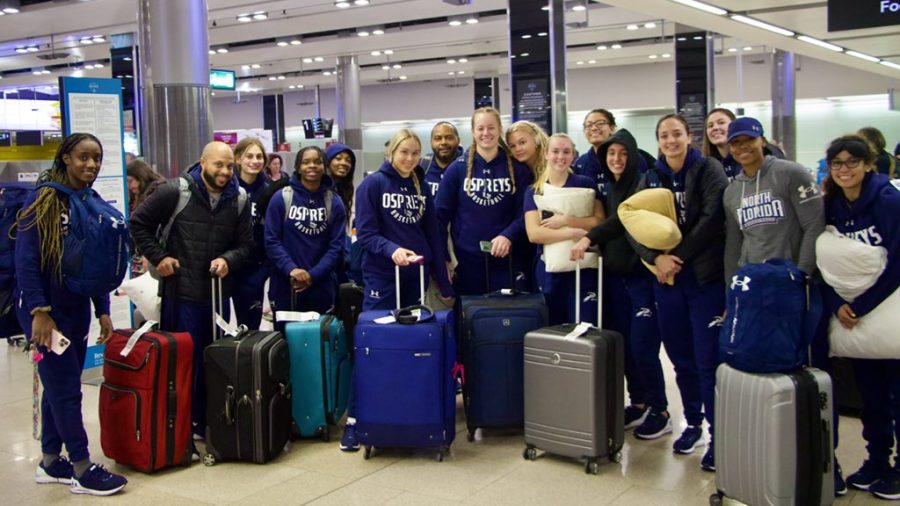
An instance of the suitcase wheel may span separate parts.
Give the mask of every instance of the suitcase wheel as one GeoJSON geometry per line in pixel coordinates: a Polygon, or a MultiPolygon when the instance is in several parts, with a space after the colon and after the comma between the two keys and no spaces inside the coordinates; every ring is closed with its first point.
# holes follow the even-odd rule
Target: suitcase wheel
{"type": "Polygon", "coordinates": [[[436,455],[436,461],[439,462],[443,462],[444,458],[444,450],[442,449],[438,451],[436,455]]]}
{"type": "Polygon", "coordinates": [[[373,453],[374,448],[371,446],[365,446],[363,455],[365,460],[366,460],[370,459],[373,453]]]}
{"type": "Polygon", "coordinates": [[[722,506],[723,502],[723,496],[719,493],[715,493],[710,496],[709,501],[710,506],[722,506]]]}
{"type": "Polygon", "coordinates": [[[610,454],[609,458],[610,462],[617,463],[621,462],[622,458],[622,454],[621,450],[620,450],[610,454]]]}
{"type": "Polygon", "coordinates": [[[206,453],[203,457],[203,464],[208,467],[210,467],[216,464],[216,457],[211,453],[206,453]]]}
{"type": "Polygon", "coordinates": [[[318,428],[319,437],[320,437],[323,442],[330,442],[330,428],[326,425],[327,426],[322,426],[318,428]]]}
{"type": "Polygon", "coordinates": [[[600,465],[596,460],[590,460],[585,463],[585,474],[593,474],[595,475],[599,473],[600,465]]]}
{"type": "Polygon", "coordinates": [[[470,442],[474,441],[475,437],[475,431],[478,429],[473,428],[469,428],[467,434],[467,441],[470,442]]]}
{"type": "Polygon", "coordinates": [[[537,457],[537,451],[535,447],[527,446],[523,452],[523,458],[526,460],[535,461],[537,457]]]}

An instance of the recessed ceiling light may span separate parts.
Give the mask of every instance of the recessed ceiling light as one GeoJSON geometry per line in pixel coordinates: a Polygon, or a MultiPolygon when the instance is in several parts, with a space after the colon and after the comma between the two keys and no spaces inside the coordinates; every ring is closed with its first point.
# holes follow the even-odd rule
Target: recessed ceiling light
{"type": "Polygon", "coordinates": [[[463,70],[461,70],[456,73],[460,75],[466,74],[465,73],[465,71],[463,70]]]}
{"type": "Polygon", "coordinates": [[[605,45],[598,45],[596,49],[599,50],[606,50],[609,48],[605,45]]]}
{"type": "Polygon", "coordinates": [[[270,76],[268,79],[268,80],[273,81],[277,80],[277,77],[275,76],[270,76]]]}
{"type": "Polygon", "coordinates": [[[104,68],[104,65],[101,63],[95,63],[94,66],[95,70],[97,68],[104,68]]]}
{"type": "Polygon", "coordinates": [[[537,35],[540,37],[545,37],[549,34],[546,32],[539,32],[537,35]]]}
{"type": "Polygon", "coordinates": [[[407,76],[406,75],[402,75],[397,78],[400,80],[407,80],[407,76]]]}
{"type": "Polygon", "coordinates": [[[211,95],[214,96],[216,95],[215,92],[211,92],[211,95]]]}
{"type": "Polygon", "coordinates": [[[18,47],[15,50],[16,53],[23,54],[28,52],[28,50],[26,47],[22,46],[18,47]]]}
{"type": "Polygon", "coordinates": [[[378,35],[382,35],[385,33],[383,29],[377,28],[372,31],[372,34],[378,36],[378,35]]]}
{"type": "Polygon", "coordinates": [[[242,70],[250,70],[250,65],[243,65],[241,66],[242,70]]]}
{"type": "Polygon", "coordinates": [[[380,56],[382,54],[381,51],[375,50],[377,51],[372,51],[370,54],[373,56],[380,56]]]}
{"type": "Polygon", "coordinates": [[[360,37],[366,37],[370,35],[370,34],[371,33],[364,29],[357,31],[357,35],[360,37]]]}
{"type": "Polygon", "coordinates": [[[313,59],[308,57],[307,58],[303,58],[302,62],[303,61],[305,63],[312,63],[313,61],[313,59]]]}
{"type": "Polygon", "coordinates": [[[530,53],[526,52],[524,52],[519,56],[526,57],[530,56],[530,53]]]}
{"type": "Polygon", "coordinates": [[[610,47],[615,50],[623,48],[622,47],[622,45],[617,43],[618,44],[612,44],[610,47]]]}
{"type": "Polygon", "coordinates": [[[572,11],[577,12],[585,11],[586,9],[587,8],[583,5],[579,4],[572,7],[572,11]]]}
{"type": "Polygon", "coordinates": [[[449,70],[448,75],[452,76],[456,74],[455,73],[454,71],[450,71],[449,70]]]}
{"type": "Polygon", "coordinates": [[[337,1],[334,3],[334,7],[342,9],[349,8],[351,4],[350,3],[349,1],[337,1]]]}
{"type": "Polygon", "coordinates": [[[796,37],[802,41],[825,48],[834,51],[838,52],[842,52],[843,48],[834,44],[829,43],[815,38],[803,35],[796,37]]]}
{"type": "Polygon", "coordinates": [[[883,60],[879,62],[881,63],[879,64],[898,70],[900,70],[900,64],[884,60],[883,60]]]}
{"type": "Polygon", "coordinates": [[[82,37],[80,40],[81,43],[86,45],[90,45],[93,44],[93,40],[89,37],[82,37]]]}
{"type": "Polygon", "coordinates": [[[132,61],[132,58],[130,57],[124,57],[123,60],[126,61],[130,61],[128,62],[132,61]]]}
{"type": "Polygon", "coordinates": [[[583,61],[578,61],[577,60],[576,65],[584,65],[585,62],[583,61]]]}
{"type": "Polygon", "coordinates": [[[596,60],[590,59],[592,60],[588,60],[587,64],[596,64],[596,60]]]}
{"type": "Polygon", "coordinates": [[[35,69],[32,71],[33,75],[41,75],[42,73],[41,69],[35,69]]]}
{"type": "Polygon", "coordinates": [[[476,17],[470,17],[465,20],[466,25],[467,24],[477,24],[479,21],[480,20],[476,17]]]}
{"type": "Polygon", "coordinates": [[[210,55],[213,55],[217,53],[213,50],[211,49],[208,51],[210,55]]]}
{"type": "Polygon", "coordinates": [[[393,69],[398,69],[402,68],[402,65],[398,64],[395,64],[393,65],[392,66],[393,69]]]}
{"type": "Polygon", "coordinates": [[[694,40],[703,40],[703,36],[695,36],[691,38],[694,40]]]}
{"type": "Polygon", "coordinates": [[[388,65],[384,65],[380,68],[382,68],[382,70],[389,70],[390,68],[390,66],[388,65]]]}
{"type": "Polygon", "coordinates": [[[532,38],[532,35],[528,34],[525,34],[520,37],[523,39],[528,39],[532,38]]]}
{"type": "Polygon", "coordinates": [[[788,37],[792,37],[796,34],[794,32],[756,19],[741,15],[732,15],[730,19],[746,24],[760,28],[788,37]]]}
{"type": "Polygon", "coordinates": [[[255,20],[262,21],[260,20],[265,20],[269,17],[265,11],[258,11],[253,13],[253,19],[255,20]]]}
{"type": "Polygon", "coordinates": [[[671,56],[671,54],[669,53],[664,53],[660,56],[662,56],[662,58],[670,58],[671,56]]]}
{"type": "Polygon", "coordinates": [[[288,42],[283,40],[277,42],[277,46],[282,47],[288,46],[288,42]]]}
{"type": "Polygon", "coordinates": [[[220,54],[225,54],[229,52],[227,48],[219,48],[215,51],[220,54]]]}
{"type": "Polygon", "coordinates": [[[253,69],[257,69],[261,68],[261,65],[259,64],[252,64],[251,67],[253,69]]]}
{"type": "Polygon", "coordinates": [[[445,61],[447,62],[445,63],[450,64],[455,64],[458,62],[454,59],[449,59],[445,61]]]}
{"type": "Polygon", "coordinates": [[[737,48],[729,48],[728,51],[732,53],[737,52],[737,48]]]}
{"type": "Polygon", "coordinates": [[[291,45],[301,45],[302,43],[302,41],[298,39],[292,39],[290,42],[291,45]]]}
{"type": "Polygon", "coordinates": [[[314,60],[316,62],[322,62],[324,61],[324,57],[315,57],[314,60]]]}
{"type": "Polygon", "coordinates": [[[467,63],[468,61],[468,59],[466,58],[461,58],[457,60],[459,61],[457,62],[462,63],[467,63]]]}
{"type": "Polygon", "coordinates": [[[649,22],[644,24],[644,28],[650,29],[655,28],[657,27],[656,23],[652,22],[649,22]]]}
{"type": "Polygon", "coordinates": [[[331,76],[332,74],[332,72],[330,71],[323,71],[322,75],[327,76],[331,76]]]}
{"type": "Polygon", "coordinates": [[[881,59],[862,53],[855,51],[849,50],[845,53],[851,56],[875,63],[879,63],[881,59]]]}
{"type": "Polygon", "coordinates": [[[287,78],[283,75],[281,75],[277,76],[278,81],[279,80],[283,80],[287,78]]]}
{"type": "Polygon", "coordinates": [[[354,0],[354,4],[358,6],[364,6],[369,5],[370,1],[368,0],[354,0]]]}
{"type": "Polygon", "coordinates": [[[16,14],[20,12],[19,8],[13,7],[7,7],[2,10],[6,14],[16,14]]]}
{"type": "Polygon", "coordinates": [[[250,14],[241,14],[237,16],[237,21],[243,23],[251,22],[252,18],[250,14]]]}
{"type": "Polygon", "coordinates": [[[748,51],[752,50],[752,47],[751,46],[747,46],[743,48],[743,51],[748,51]]]}
{"type": "Polygon", "coordinates": [[[39,51],[39,49],[37,45],[31,45],[27,47],[27,51],[30,52],[35,52],[39,51]]]}
{"type": "Polygon", "coordinates": [[[626,29],[631,31],[638,30],[639,28],[639,26],[635,24],[630,24],[626,26],[626,29]]]}
{"type": "Polygon", "coordinates": [[[454,27],[462,26],[463,22],[457,19],[453,19],[455,20],[450,20],[448,23],[449,26],[454,27]]]}
{"type": "Polygon", "coordinates": [[[104,37],[102,36],[94,36],[91,40],[95,43],[103,43],[106,41],[104,37]]]}
{"type": "Polygon", "coordinates": [[[682,42],[686,41],[688,39],[685,37],[679,37],[678,36],[677,41],[682,42]]]}
{"type": "Polygon", "coordinates": [[[659,56],[655,54],[651,54],[650,56],[649,54],[649,59],[657,59],[658,57],[659,56]]]}
{"type": "Polygon", "coordinates": [[[382,52],[386,55],[393,55],[394,53],[394,51],[390,49],[387,49],[382,52]]]}
{"type": "Polygon", "coordinates": [[[294,85],[289,85],[289,89],[294,89],[297,87],[294,85]]]}

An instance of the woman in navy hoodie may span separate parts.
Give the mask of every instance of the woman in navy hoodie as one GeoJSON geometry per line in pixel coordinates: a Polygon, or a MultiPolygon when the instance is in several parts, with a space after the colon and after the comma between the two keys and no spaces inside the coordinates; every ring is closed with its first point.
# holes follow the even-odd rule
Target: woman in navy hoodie
{"type": "MultiPolygon", "coordinates": [[[[687,122],[681,115],[669,114],[661,118],[657,124],[656,133],[661,155],[658,161],[644,176],[640,188],[666,188],[674,193],[678,225],[683,237],[681,243],[671,252],[652,251],[628,237],[638,255],[657,269],[657,283],[653,283],[659,329],[665,347],[674,367],[688,426],[673,445],[674,453],[689,454],[702,444],[704,413],[712,435],[714,410],[715,371],[718,364],[718,338],[725,309],[724,264],[725,218],[722,206],[723,193],[728,183],[721,164],[713,158],[703,157],[700,151],[691,147],[691,136],[687,122]],[[675,279],[672,285],[667,284],[668,279],[675,279]]],[[[635,432],[636,437],[648,440],[672,431],[668,415],[651,409],[640,431],[635,432]]],[[[712,438],[701,462],[701,469],[715,471],[712,438]]]]}
{"type": "MultiPolygon", "coordinates": [[[[100,327],[99,343],[105,342],[112,333],[109,294],[91,298],[70,291],[62,279],[61,268],[63,235],[68,231],[70,215],[68,198],[61,192],[49,187],[42,187],[29,194],[16,222],[15,267],[22,298],[16,308],[25,333],[43,357],[38,363],[38,373],[44,388],[41,404],[41,450],[43,455],[34,474],[37,484],[66,484],[74,494],[109,495],[122,489],[128,481],[124,477],[109,473],[102,465],[91,463],[82,413],[81,373],[85,358],[92,306],[100,327]],[[62,354],[51,353],[52,333],[57,330],[72,342],[62,354]],[[64,443],[70,460],[60,455],[64,443]]],[[[103,151],[99,140],[91,134],[74,133],[65,139],[57,151],[52,167],[42,176],[46,181],[61,184],[77,191],[92,185],[101,169],[103,151]]]]}
{"type": "MultiPolygon", "coordinates": [[[[847,135],[832,141],[825,154],[831,174],[825,183],[825,202],[826,224],[835,226],[841,234],[873,246],[883,246],[887,251],[887,266],[875,283],[851,303],[846,302],[829,287],[826,290],[826,304],[844,327],[851,328],[863,317],[900,288],[900,192],[891,183],[887,176],[878,173],[875,167],[876,154],[866,140],[857,135],[847,135]]],[[[851,359],[863,404],[861,414],[863,430],[862,434],[867,443],[868,457],[859,470],[847,477],[846,482],[855,488],[869,491],[883,499],[900,500],[900,458],[895,453],[893,468],[890,462],[892,450],[900,440],[900,360],[851,359]]]]}
{"type": "Polygon", "coordinates": [[[326,312],[334,306],[336,293],[336,270],[342,258],[346,212],[341,197],[334,191],[332,177],[325,175],[325,153],[317,146],[307,146],[299,151],[295,160],[294,174],[290,177],[289,185],[274,194],[265,214],[265,245],[272,265],[269,296],[273,311],[288,310],[326,312]]]}
{"type": "Polygon", "coordinates": [[[265,281],[270,276],[264,244],[264,215],[260,214],[261,209],[259,203],[270,183],[263,172],[267,161],[265,149],[261,141],[254,137],[247,137],[238,142],[233,150],[240,186],[246,190],[249,200],[251,219],[253,229],[254,245],[247,260],[239,270],[234,273],[234,289],[232,295],[238,323],[245,325],[250,329],[258,329],[261,321],[265,281]]]}
{"type": "Polygon", "coordinates": [[[446,267],[445,249],[438,232],[433,204],[423,184],[424,173],[418,165],[421,152],[421,142],[410,129],[401,129],[391,139],[388,146],[389,160],[385,161],[377,172],[364,179],[357,190],[356,199],[358,210],[356,226],[358,241],[363,250],[362,266],[365,290],[363,310],[395,308],[395,266],[400,266],[400,298],[402,306],[416,304],[420,299],[418,267],[411,266],[415,257],[424,257],[425,264],[434,274],[439,284],[442,297],[449,300],[453,295],[446,267]]]}
{"type": "Polygon", "coordinates": [[[472,115],[473,144],[462,157],[448,167],[438,191],[436,202],[440,233],[445,245],[448,225],[458,263],[454,277],[454,290],[457,295],[483,294],[488,288],[488,281],[485,277],[485,261],[489,261],[488,267],[491,274],[490,290],[509,287],[511,281],[520,286],[528,286],[524,267],[531,263],[523,216],[524,190],[533,183],[532,173],[526,165],[512,159],[502,139],[503,134],[500,113],[494,108],[479,108],[472,115]],[[507,258],[512,252],[514,262],[513,269],[517,280],[509,280],[507,258]],[[481,242],[489,246],[490,258],[486,259],[481,247],[481,242]],[[513,251],[516,244],[520,253],[513,251]]]}

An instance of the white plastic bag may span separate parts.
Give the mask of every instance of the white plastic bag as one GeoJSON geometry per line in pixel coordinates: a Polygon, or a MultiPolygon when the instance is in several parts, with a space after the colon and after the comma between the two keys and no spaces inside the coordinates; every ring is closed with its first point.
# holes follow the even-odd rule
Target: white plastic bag
{"type": "Polygon", "coordinates": [[[159,281],[153,278],[148,271],[137,277],[125,280],[118,289],[120,293],[127,295],[141,313],[145,319],[159,321],[161,309],[161,299],[158,295],[159,281]]]}

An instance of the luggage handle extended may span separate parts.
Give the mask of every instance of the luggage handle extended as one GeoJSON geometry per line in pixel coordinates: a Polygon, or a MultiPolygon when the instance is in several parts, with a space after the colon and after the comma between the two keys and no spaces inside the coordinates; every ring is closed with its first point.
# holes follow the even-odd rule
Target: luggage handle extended
{"type": "MultiPolygon", "coordinates": [[[[581,318],[581,269],[580,262],[575,262],[575,320],[576,325],[582,323],[581,318]]],[[[602,329],[602,273],[603,257],[598,254],[598,278],[596,298],[597,300],[597,320],[596,325],[598,329],[602,329]]]]}
{"type": "Polygon", "coordinates": [[[222,333],[226,336],[231,336],[239,339],[243,333],[248,329],[243,325],[239,325],[235,328],[230,325],[223,317],[224,309],[222,278],[216,275],[216,269],[212,266],[209,271],[211,278],[212,328],[212,337],[213,341],[223,338],[222,333]]]}
{"type": "Polygon", "coordinates": [[[483,251],[484,255],[485,279],[486,295],[498,294],[509,295],[514,295],[519,292],[515,289],[515,279],[512,252],[511,249],[507,256],[508,259],[509,289],[503,289],[493,292],[491,291],[490,282],[490,267],[491,253],[488,251],[483,251]]]}
{"type": "MultiPolygon", "coordinates": [[[[424,259],[418,262],[419,266],[419,280],[420,294],[419,305],[426,306],[425,278],[424,272],[425,266],[424,259]]],[[[402,309],[401,302],[400,266],[395,264],[395,293],[396,309],[398,310],[402,309]]]]}

